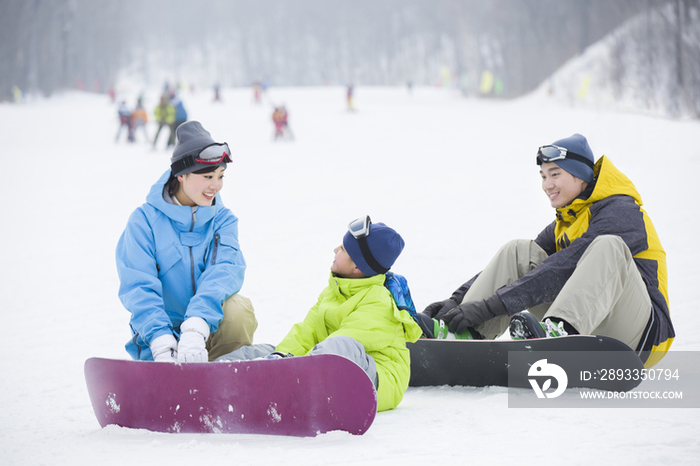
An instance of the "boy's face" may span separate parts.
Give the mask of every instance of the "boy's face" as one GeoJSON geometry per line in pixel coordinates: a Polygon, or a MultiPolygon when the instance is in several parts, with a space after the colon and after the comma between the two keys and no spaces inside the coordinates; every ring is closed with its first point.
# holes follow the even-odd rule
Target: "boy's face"
{"type": "Polygon", "coordinates": [[[587,186],[588,183],[572,175],[568,172],[552,162],[541,164],[540,174],[542,179],[542,188],[549,199],[551,205],[554,209],[569,205],[576,197],[580,195],[587,186]]]}
{"type": "Polygon", "coordinates": [[[335,257],[331,267],[331,272],[338,276],[345,278],[362,278],[364,276],[356,266],[345,249],[342,244],[334,249],[335,257]]]}

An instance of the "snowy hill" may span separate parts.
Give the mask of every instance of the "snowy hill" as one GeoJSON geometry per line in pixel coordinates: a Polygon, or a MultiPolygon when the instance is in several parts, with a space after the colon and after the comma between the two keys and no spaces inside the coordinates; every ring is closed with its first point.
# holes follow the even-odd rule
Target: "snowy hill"
{"type": "MultiPolygon", "coordinates": [[[[48,100],[34,100],[22,105],[0,104],[0,142],[6,171],[0,190],[5,200],[0,298],[3,320],[3,356],[0,360],[0,452],[6,465],[122,465],[126,463],[189,465],[206,463],[311,465],[324,464],[463,464],[467,463],[588,464],[594,459],[621,466],[670,462],[675,466],[696,464],[700,449],[700,427],[695,409],[508,409],[508,396],[526,396],[525,390],[509,395],[507,388],[410,388],[398,409],[378,415],[368,433],[359,437],[337,432],[306,439],[237,435],[172,435],[110,427],[100,430],[90,406],[82,371],[85,359],[95,356],[127,359],[128,314],[118,301],[114,249],[130,212],[143,201],[152,183],[168,168],[170,153],[139,140],[134,144],[113,141],[117,130],[116,108],[102,95],[71,93],[48,100]]],[[[255,341],[277,343],[295,321],[301,320],[327,281],[333,248],[339,244],[349,221],[365,213],[399,230],[407,247],[393,269],[408,278],[418,308],[443,298],[478,271],[504,242],[515,237],[532,238],[553,219],[534,161],[537,147],[578,131],[587,136],[596,155],[606,154],[635,182],[668,254],[671,308],[678,336],[672,350],[699,351],[700,343],[694,317],[699,307],[697,254],[689,240],[700,227],[699,218],[691,213],[700,168],[699,123],[567,107],[537,94],[510,102],[473,100],[437,89],[357,88],[355,113],[346,112],[342,87],[271,89],[264,105],[254,105],[249,89],[223,89],[223,103],[213,103],[210,92],[182,95],[191,117],[201,121],[215,139],[228,141],[234,155],[222,194],[225,204],[240,217],[240,241],[249,266],[242,294],[252,298],[260,323],[255,341]],[[272,143],[271,102],[286,103],[296,142],[272,143]]],[[[145,94],[148,111],[156,105],[156,92],[145,94]]],[[[136,95],[125,95],[131,105],[136,95]]]]}
{"type": "Polygon", "coordinates": [[[627,21],[608,36],[587,48],[582,55],[572,58],[540,86],[539,91],[565,103],[592,108],[640,113],[671,117],[698,117],[700,113],[700,93],[698,83],[700,76],[700,10],[695,6],[688,5],[688,9],[681,12],[682,26],[679,30],[675,5],[670,3],[650,11],[648,16],[643,13],[627,21]]]}

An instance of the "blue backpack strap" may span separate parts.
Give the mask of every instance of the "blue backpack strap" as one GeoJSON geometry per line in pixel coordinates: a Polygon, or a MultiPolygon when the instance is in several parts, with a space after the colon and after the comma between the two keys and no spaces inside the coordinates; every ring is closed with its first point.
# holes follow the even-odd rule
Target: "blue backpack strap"
{"type": "Polygon", "coordinates": [[[414,303],[412,299],[407,281],[404,276],[391,272],[387,272],[385,275],[385,287],[390,291],[398,309],[407,311],[416,322],[420,325],[414,303]]]}

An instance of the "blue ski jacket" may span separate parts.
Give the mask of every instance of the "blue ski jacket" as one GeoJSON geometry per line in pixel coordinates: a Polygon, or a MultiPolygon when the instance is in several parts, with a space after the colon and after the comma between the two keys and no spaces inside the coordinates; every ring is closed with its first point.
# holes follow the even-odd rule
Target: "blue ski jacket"
{"type": "Polygon", "coordinates": [[[132,213],[116,247],[116,261],[120,281],[119,298],[131,315],[130,323],[132,338],[126,345],[127,352],[135,359],[152,360],[150,342],[161,335],[172,334],[178,337],[180,324],[189,317],[200,317],[208,323],[211,333],[215,332],[223,316],[222,303],[242,288],[246,264],[238,242],[238,219],[223,203],[218,193],[212,206],[195,208],[170,204],[164,200],[163,192],[170,175],[170,169],[151,188],[145,203],[132,213]]]}

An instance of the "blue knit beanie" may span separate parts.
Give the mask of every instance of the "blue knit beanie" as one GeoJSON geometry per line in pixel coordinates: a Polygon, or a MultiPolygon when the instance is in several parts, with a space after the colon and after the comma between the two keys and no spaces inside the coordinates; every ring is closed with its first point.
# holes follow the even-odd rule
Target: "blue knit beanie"
{"type": "MultiPolygon", "coordinates": [[[[559,146],[565,148],[569,151],[589,159],[594,164],[595,158],[586,138],[580,134],[577,133],[569,137],[555,141],[552,145],[559,146]]],[[[584,163],[573,159],[566,159],[562,160],[557,160],[553,162],[566,171],[576,177],[590,183],[594,177],[593,169],[584,163]]]]}
{"type": "MultiPolygon", "coordinates": [[[[394,263],[404,248],[404,241],[400,235],[394,230],[383,223],[371,223],[369,229],[369,233],[366,237],[368,247],[371,254],[379,265],[388,270],[394,263]]],[[[348,231],[343,238],[343,246],[355,264],[366,277],[370,277],[383,272],[374,270],[368,263],[363,254],[357,239],[348,231]]]]}

